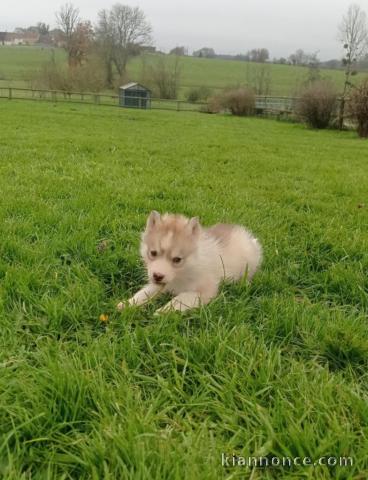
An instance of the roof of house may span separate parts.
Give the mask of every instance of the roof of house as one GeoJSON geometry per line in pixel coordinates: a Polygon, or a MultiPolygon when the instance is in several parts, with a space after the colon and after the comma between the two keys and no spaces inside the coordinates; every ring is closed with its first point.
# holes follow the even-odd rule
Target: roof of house
{"type": "Polygon", "coordinates": [[[151,91],[148,88],[136,82],[131,82],[119,87],[121,88],[119,89],[126,90],[135,87],[139,87],[145,90],[151,91]]]}

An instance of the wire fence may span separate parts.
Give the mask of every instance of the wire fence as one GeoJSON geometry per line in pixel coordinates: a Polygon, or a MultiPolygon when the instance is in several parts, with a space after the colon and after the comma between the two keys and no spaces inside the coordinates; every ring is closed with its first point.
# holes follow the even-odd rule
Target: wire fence
{"type": "MultiPolygon", "coordinates": [[[[54,103],[62,102],[95,105],[122,107],[119,95],[110,95],[97,93],[71,92],[62,91],[24,88],[4,87],[0,87],[0,98],[11,100],[25,100],[48,101],[54,103]]],[[[287,115],[292,114],[295,110],[297,98],[293,97],[271,96],[256,96],[256,110],[258,114],[263,114],[278,115],[283,114],[287,115]]],[[[208,111],[208,104],[205,102],[190,102],[183,100],[172,100],[155,98],[151,98],[144,104],[146,108],[163,110],[182,111],[208,111]]],[[[123,106],[125,108],[142,108],[142,98],[138,97],[130,97],[131,100],[137,99],[136,105],[123,106]]]]}
{"type": "MultiPolygon", "coordinates": [[[[28,100],[47,101],[55,103],[61,102],[108,106],[112,106],[121,107],[118,95],[110,95],[97,93],[71,92],[52,90],[31,89],[27,88],[0,87],[0,98],[6,98],[10,100],[28,100]]],[[[151,98],[149,102],[149,108],[154,109],[181,111],[198,111],[205,107],[206,103],[201,102],[193,103],[182,100],[170,100],[155,98],[151,98]]],[[[140,97],[129,97],[138,101],[136,106],[131,105],[129,108],[140,108],[139,103],[140,97]]]]}

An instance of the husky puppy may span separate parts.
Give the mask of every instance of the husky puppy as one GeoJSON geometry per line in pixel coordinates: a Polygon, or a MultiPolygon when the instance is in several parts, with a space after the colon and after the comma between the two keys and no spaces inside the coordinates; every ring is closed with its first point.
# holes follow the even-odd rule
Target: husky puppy
{"type": "MultiPolygon", "coordinates": [[[[182,311],[206,304],[217,295],[220,282],[224,280],[236,281],[246,276],[250,281],[262,261],[262,249],[259,241],[255,238],[242,226],[223,224],[217,224],[209,228],[205,228],[201,226],[197,217],[189,219],[181,215],[167,214],[162,215],[154,210],[148,217],[145,230],[142,234],[140,251],[147,270],[148,278],[148,284],[127,301],[128,305],[142,305],[160,293],[169,292],[174,296],[172,300],[155,313],[162,313],[172,310],[182,311]]],[[[126,305],[125,301],[117,305],[118,310],[122,310],[126,305]]]]}

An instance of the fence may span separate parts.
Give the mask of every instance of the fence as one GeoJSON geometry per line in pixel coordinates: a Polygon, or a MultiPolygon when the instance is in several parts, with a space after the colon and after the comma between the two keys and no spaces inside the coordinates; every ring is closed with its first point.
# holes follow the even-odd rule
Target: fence
{"type": "Polygon", "coordinates": [[[290,114],[295,111],[296,105],[298,99],[295,97],[286,97],[276,96],[278,97],[270,96],[256,96],[256,109],[262,112],[269,113],[283,113],[290,114]]]}
{"type": "MultiPolygon", "coordinates": [[[[38,100],[47,101],[55,103],[60,102],[89,104],[94,105],[119,106],[119,96],[95,93],[70,92],[51,90],[5,87],[0,87],[0,98],[26,100],[38,100]]],[[[258,114],[266,114],[275,115],[284,114],[288,115],[295,111],[296,98],[288,97],[256,96],[256,109],[258,114]]],[[[150,100],[150,108],[155,109],[181,111],[199,111],[206,108],[207,104],[202,102],[191,103],[183,100],[171,100],[152,98],[150,100]]]]}
{"type": "MultiPolygon", "coordinates": [[[[70,92],[51,90],[32,89],[7,87],[0,87],[0,98],[27,100],[36,100],[49,101],[55,103],[61,102],[89,104],[107,106],[115,106],[119,107],[119,96],[96,93],[70,92]]],[[[151,104],[150,108],[154,109],[184,111],[199,111],[206,103],[192,103],[181,100],[171,100],[151,98],[150,102],[151,104]]]]}

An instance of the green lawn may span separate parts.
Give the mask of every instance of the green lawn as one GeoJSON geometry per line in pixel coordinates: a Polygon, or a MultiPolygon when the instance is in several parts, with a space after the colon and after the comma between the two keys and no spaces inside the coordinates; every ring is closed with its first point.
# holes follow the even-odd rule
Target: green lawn
{"type": "Polygon", "coordinates": [[[28,83],[44,63],[50,61],[54,57],[57,62],[61,62],[65,60],[65,52],[61,49],[25,46],[0,46],[0,86],[7,86],[10,82],[11,86],[22,88],[30,83],[28,83]]]}
{"type": "Polygon", "coordinates": [[[50,479],[158,479],[363,479],[368,477],[368,330],[368,253],[367,143],[356,138],[355,132],[311,131],[298,124],[192,113],[154,112],[14,101],[0,101],[0,222],[0,477],[7,480],[50,479]],[[115,313],[115,305],[142,285],[144,274],[138,255],[139,236],[150,209],[199,215],[205,225],[221,221],[236,222],[251,228],[264,245],[265,260],[252,284],[225,285],[218,298],[202,310],[156,318],[152,315],[160,301],[144,308],[115,313]],[[353,457],[352,467],[315,466],[256,470],[221,465],[221,453],[249,456],[310,457],[314,461],[324,456],[353,457]],[[106,325],[98,321],[101,313],[110,315],[106,325]]]}
{"type": "MultiPolygon", "coordinates": [[[[254,77],[255,71],[260,65],[246,62],[225,60],[188,57],[182,57],[181,62],[181,75],[182,94],[189,88],[197,86],[206,86],[216,91],[230,86],[246,84],[248,78],[254,77]]],[[[297,95],[299,90],[308,77],[308,67],[271,64],[269,65],[270,77],[270,93],[274,95],[291,96],[297,95]]],[[[343,71],[323,69],[320,74],[325,78],[329,78],[338,88],[342,87],[344,79],[343,71]]],[[[136,57],[129,63],[129,71],[132,78],[138,78],[142,70],[142,58],[136,57]]],[[[147,56],[147,64],[153,63],[157,61],[157,56],[147,56]]]]}
{"type": "MultiPolygon", "coordinates": [[[[184,96],[186,91],[193,86],[207,86],[216,91],[225,87],[246,83],[248,78],[254,75],[255,64],[238,61],[230,61],[218,59],[212,59],[184,57],[181,60],[181,96],[184,96]]],[[[0,86],[6,86],[10,84],[15,87],[28,86],[30,81],[42,64],[50,60],[53,50],[57,62],[65,62],[65,54],[63,50],[24,46],[16,47],[8,47],[0,46],[0,86]]],[[[308,67],[294,67],[286,65],[270,65],[271,85],[271,94],[276,95],[281,95],[294,96],[308,76],[308,67]]],[[[142,57],[136,57],[131,60],[128,66],[128,73],[131,80],[140,81],[142,72],[142,57]]],[[[340,88],[342,87],[344,76],[342,71],[324,69],[320,71],[324,77],[329,78],[340,88]]],[[[146,64],[155,63],[159,57],[155,55],[146,55],[146,64]]]]}

